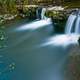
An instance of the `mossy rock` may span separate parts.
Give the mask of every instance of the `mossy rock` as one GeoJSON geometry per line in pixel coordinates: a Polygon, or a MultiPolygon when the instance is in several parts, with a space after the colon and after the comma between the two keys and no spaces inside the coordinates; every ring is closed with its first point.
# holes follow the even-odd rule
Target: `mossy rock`
{"type": "Polygon", "coordinates": [[[55,19],[66,19],[67,17],[67,16],[64,11],[47,11],[46,14],[47,17],[53,17],[55,19]]]}

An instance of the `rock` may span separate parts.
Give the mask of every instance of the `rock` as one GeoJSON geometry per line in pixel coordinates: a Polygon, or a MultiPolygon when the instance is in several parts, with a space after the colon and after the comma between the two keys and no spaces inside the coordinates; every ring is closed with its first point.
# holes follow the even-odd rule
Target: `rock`
{"type": "Polygon", "coordinates": [[[78,45],[74,45],[70,51],[70,52],[67,59],[67,63],[65,64],[66,66],[66,70],[65,73],[66,71],[65,75],[66,73],[66,78],[69,78],[65,80],[80,80],[80,46],[78,45]]]}
{"type": "Polygon", "coordinates": [[[79,46],[80,44],[80,37],[78,40],[79,46]]]}

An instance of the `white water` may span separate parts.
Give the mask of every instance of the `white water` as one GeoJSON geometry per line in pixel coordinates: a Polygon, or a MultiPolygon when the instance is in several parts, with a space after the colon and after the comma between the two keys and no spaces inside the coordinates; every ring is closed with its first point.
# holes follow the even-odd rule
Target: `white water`
{"type": "Polygon", "coordinates": [[[73,25],[75,21],[75,19],[78,17],[75,15],[71,14],[68,19],[67,24],[66,22],[65,33],[68,34],[72,33],[71,30],[72,32],[73,25]]]}
{"type": "Polygon", "coordinates": [[[43,8],[41,14],[41,19],[47,19],[45,15],[46,11],[46,8],[43,8]]]}
{"type": "Polygon", "coordinates": [[[35,30],[39,28],[43,27],[47,25],[52,25],[51,19],[49,18],[45,19],[47,20],[41,20],[37,21],[27,24],[23,25],[15,30],[19,31],[30,30],[35,30]]]}
{"type": "Polygon", "coordinates": [[[79,34],[80,32],[80,15],[78,15],[77,18],[75,29],[75,33],[79,34]]]}
{"type": "Polygon", "coordinates": [[[42,47],[50,45],[52,45],[55,46],[53,45],[58,46],[63,46],[64,48],[68,46],[69,45],[74,44],[78,44],[78,41],[77,43],[79,36],[80,35],[72,34],[64,34],[60,35],[57,35],[49,38],[44,42],[46,43],[42,43],[41,46],[42,47]]]}
{"type": "Polygon", "coordinates": [[[78,14],[72,14],[70,15],[66,24],[65,31],[66,34],[72,34],[70,33],[80,34],[80,12],[76,13],[78,14]]]}
{"type": "Polygon", "coordinates": [[[37,19],[47,19],[45,15],[46,11],[46,8],[39,8],[41,9],[37,9],[36,13],[37,19]]]}

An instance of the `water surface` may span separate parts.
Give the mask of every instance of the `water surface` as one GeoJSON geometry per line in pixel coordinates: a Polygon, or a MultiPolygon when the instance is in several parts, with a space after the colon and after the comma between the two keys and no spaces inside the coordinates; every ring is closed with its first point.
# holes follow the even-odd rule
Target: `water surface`
{"type": "Polygon", "coordinates": [[[1,50],[0,53],[3,57],[1,61],[3,61],[4,64],[9,65],[7,64],[13,62],[17,65],[15,65],[15,69],[11,72],[4,73],[5,75],[0,76],[5,80],[64,80],[63,71],[63,69],[64,63],[69,53],[70,47],[71,47],[70,44],[73,44],[77,42],[75,41],[71,42],[72,36],[71,39],[65,40],[69,37],[66,38],[66,36],[56,37],[56,39],[55,40],[54,33],[54,28],[50,20],[33,21],[29,23],[28,24],[26,20],[24,20],[19,24],[21,25],[15,25],[15,24],[8,27],[6,31],[7,31],[8,41],[8,47],[5,47],[7,48],[1,50]],[[71,41],[70,43],[66,45],[69,41],[71,41]],[[52,34],[53,32],[53,36],[52,34]],[[59,43],[60,42],[62,43],[59,43]]]}

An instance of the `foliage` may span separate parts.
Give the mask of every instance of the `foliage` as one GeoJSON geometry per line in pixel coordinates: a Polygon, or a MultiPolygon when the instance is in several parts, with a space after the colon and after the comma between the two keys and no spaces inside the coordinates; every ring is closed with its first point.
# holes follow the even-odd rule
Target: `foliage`
{"type": "Polygon", "coordinates": [[[16,5],[16,0],[0,0],[0,6],[3,11],[3,13],[12,13],[13,14],[17,12],[16,5]]]}

